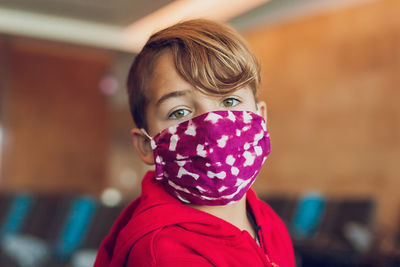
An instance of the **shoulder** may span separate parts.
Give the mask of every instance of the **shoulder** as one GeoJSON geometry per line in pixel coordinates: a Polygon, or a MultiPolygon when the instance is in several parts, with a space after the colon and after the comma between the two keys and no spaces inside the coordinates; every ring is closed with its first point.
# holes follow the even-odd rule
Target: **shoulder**
{"type": "Polygon", "coordinates": [[[193,267],[200,266],[211,266],[209,262],[194,252],[190,247],[190,233],[186,230],[176,225],[172,225],[161,229],[158,229],[148,234],[136,242],[129,253],[127,266],[157,266],[170,267],[189,266],[193,267]]]}
{"type": "Polygon", "coordinates": [[[263,201],[259,199],[259,215],[261,219],[262,228],[268,229],[265,233],[266,246],[269,247],[269,252],[271,255],[273,260],[276,260],[279,266],[295,266],[293,246],[288,230],[285,224],[281,219],[270,206],[263,201]]]}

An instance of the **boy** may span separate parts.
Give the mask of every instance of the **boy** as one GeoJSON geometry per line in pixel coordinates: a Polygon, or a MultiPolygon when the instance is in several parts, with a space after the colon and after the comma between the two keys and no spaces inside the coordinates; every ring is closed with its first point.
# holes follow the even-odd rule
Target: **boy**
{"type": "Polygon", "coordinates": [[[270,151],[269,136],[265,126],[266,104],[255,100],[260,77],[258,64],[237,32],[224,25],[206,20],[192,20],[177,24],[154,34],[136,58],[131,68],[128,79],[128,90],[131,112],[137,127],[131,131],[133,143],[141,159],[147,164],[155,164],[155,170],[147,173],[142,182],[142,195],[125,209],[100,247],[95,266],[230,266],[270,266],[295,267],[292,245],[285,226],[271,208],[258,199],[250,187],[270,151]]]}

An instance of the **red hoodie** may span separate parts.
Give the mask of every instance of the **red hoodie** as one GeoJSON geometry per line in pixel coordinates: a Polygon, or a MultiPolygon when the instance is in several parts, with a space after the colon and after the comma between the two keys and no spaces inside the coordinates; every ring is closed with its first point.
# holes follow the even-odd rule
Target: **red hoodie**
{"type": "Polygon", "coordinates": [[[259,227],[260,247],[247,231],[242,231],[234,225],[212,215],[185,205],[167,193],[160,182],[154,180],[154,172],[147,173],[142,182],[142,195],[128,206],[122,213],[113,226],[110,233],[101,244],[94,267],[113,266],[111,267],[129,266],[145,267],[149,266],[176,267],[188,266],[192,267],[209,266],[225,267],[244,266],[253,267],[264,266],[295,267],[293,250],[291,241],[285,226],[279,218],[268,205],[259,200],[251,188],[247,193],[247,206],[251,211],[259,227]]]}

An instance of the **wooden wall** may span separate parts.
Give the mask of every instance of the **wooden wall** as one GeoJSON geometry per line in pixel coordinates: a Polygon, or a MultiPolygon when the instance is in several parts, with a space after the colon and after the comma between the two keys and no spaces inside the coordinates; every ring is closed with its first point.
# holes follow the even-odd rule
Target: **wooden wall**
{"type": "Polygon", "coordinates": [[[381,224],[394,228],[399,218],[400,206],[400,18],[400,1],[394,0],[373,2],[349,9],[334,11],[263,28],[259,28],[244,34],[262,65],[262,82],[260,98],[268,103],[268,126],[271,133],[272,153],[255,186],[258,192],[271,193],[300,194],[309,190],[317,190],[332,196],[370,196],[376,198],[378,205],[378,217],[381,224]]]}
{"type": "Polygon", "coordinates": [[[8,138],[4,146],[2,174],[0,178],[0,190],[17,191],[25,190],[36,191],[98,193],[107,183],[107,165],[109,145],[109,126],[105,98],[99,90],[99,81],[108,70],[111,63],[111,56],[109,52],[88,48],[71,46],[63,44],[5,36],[1,36],[0,63],[2,70],[7,72],[1,83],[1,91],[4,105],[2,119],[8,138]]]}

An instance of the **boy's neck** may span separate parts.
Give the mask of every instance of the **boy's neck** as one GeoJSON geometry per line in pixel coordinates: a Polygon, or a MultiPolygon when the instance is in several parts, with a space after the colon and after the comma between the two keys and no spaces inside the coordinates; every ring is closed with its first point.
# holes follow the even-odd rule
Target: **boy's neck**
{"type": "Polygon", "coordinates": [[[230,223],[235,226],[241,230],[246,230],[251,236],[255,237],[255,230],[247,215],[246,195],[244,195],[242,199],[235,203],[222,206],[210,206],[188,205],[197,209],[208,213],[226,221],[230,223]]]}

